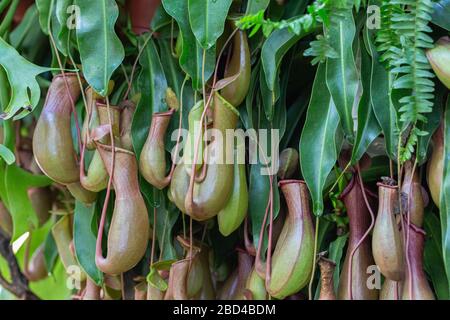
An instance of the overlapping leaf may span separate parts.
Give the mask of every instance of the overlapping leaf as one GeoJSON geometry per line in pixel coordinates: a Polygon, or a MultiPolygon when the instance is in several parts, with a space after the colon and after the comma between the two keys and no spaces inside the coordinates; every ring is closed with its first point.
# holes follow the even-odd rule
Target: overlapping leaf
{"type": "Polygon", "coordinates": [[[41,90],[36,78],[39,74],[49,71],[49,69],[35,65],[24,58],[11,46],[0,37],[0,64],[6,72],[11,90],[11,94],[9,103],[3,110],[5,119],[9,119],[16,115],[19,111],[21,113],[15,117],[17,118],[22,118],[30,113],[38,104],[40,97],[41,90]]]}
{"type": "Polygon", "coordinates": [[[339,116],[330,94],[326,85],[326,72],[325,63],[319,65],[313,87],[312,95],[308,109],[306,121],[303,130],[300,142],[300,161],[303,177],[308,186],[312,197],[314,214],[320,216],[323,212],[324,205],[322,192],[328,175],[333,167],[337,159],[336,144],[336,133],[339,126],[339,116]]]}
{"type": "Polygon", "coordinates": [[[331,22],[327,32],[329,39],[329,43],[334,50],[338,53],[338,59],[327,58],[327,71],[326,82],[340,117],[342,126],[348,139],[352,142],[354,136],[352,111],[357,96],[357,92],[359,81],[353,51],[353,44],[356,30],[352,10],[343,10],[331,17],[330,22],[331,22]]]}
{"type": "Polygon", "coordinates": [[[193,32],[198,42],[199,42],[203,49],[210,49],[215,45],[216,41],[223,32],[226,18],[232,2],[232,0],[188,0],[189,21],[193,32]]]}
{"type": "Polygon", "coordinates": [[[194,90],[202,90],[203,72],[204,74],[205,83],[213,73],[215,65],[215,52],[214,48],[204,51],[196,39],[192,31],[189,20],[188,5],[188,1],[168,0],[163,0],[162,3],[167,13],[175,19],[179,27],[182,39],[182,51],[179,60],[182,68],[192,79],[192,85],[194,90]],[[204,69],[203,66],[203,55],[205,55],[204,64],[204,69]]]}
{"type": "Polygon", "coordinates": [[[122,43],[115,32],[115,24],[119,14],[118,6],[114,0],[99,0],[95,1],[87,0],[76,0],[75,3],[79,8],[80,14],[76,28],[76,33],[81,60],[83,67],[83,74],[87,81],[97,93],[103,96],[107,94],[109,82],[112,74],[120,65],[124,58],[124,49],[122,43]]]}

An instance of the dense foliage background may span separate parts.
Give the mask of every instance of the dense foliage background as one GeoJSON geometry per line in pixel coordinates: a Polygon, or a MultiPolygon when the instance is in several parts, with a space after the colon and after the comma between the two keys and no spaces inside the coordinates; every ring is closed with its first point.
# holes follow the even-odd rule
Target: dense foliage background
{"type": "MultiPolygon", "coordinates": [[[[401,221],[403,239],[396,254],[407,261],[397,287],[413,287],[417,278],[430,289],[419,288],[416,296],[402,294],[405,299],[421,299],[420,293],[428,290],[435,299],[448,299],[450,294],[450,45],[440,38],[450,35],[450,0],[0,0],[0,105],[2,109],[2,144],[0,145],[0,298],[66,299],[86,296],[85,284],[102,287],[102,297],[110,299],[145,297],[152,289],[160,293],[176,286],[167,278],[175,261],[194,261],[192,254],[201,252],[203,267],[196,267],[208,276],[184,276],[189,278],[186,298],[268,298],[266,291],[269,281],[262,262],[273,256],[268,248],[277,248],[274,239],[290,213],[277,182],[287,179],[301,179],[306,182],[311,200],[312,242],[307,249],[294,249],[303,236],[291,239],[284,250],[301,255],[303,250],[311,250],[310,263],[293,272],[298,273],[298,280],[289,279],[287,272],[283,280],[300,282],[299,278],[308,278],[299,290],[285,294],[295,299],[318,299],[321,287],[337,294],[338,298],[378,298],[366,296],[357,287],[366,285],[356,274],[369,276],[377,271],[356,270],[373,264],[371,234],[376,238],[377,182],[396,184],[401,191],[392,218],[401,221]],[[167,173],[171,165],[169,154],[176,142],[169,138],[176,128],[190,129],[195,109],[208,107],[212,96],[221,93],[239,112],[238,129],[277,129],[281,164],[277,175],[267,176],[260,172],[265,163],[248,163],[241,170],[239,193],[242,197],[231,211],[241,215],[233,218],[231,232],[224,232],[216,216],[200,222],[181,211],[166,183],[161,189],[139,175],[139,187],[125,197],[142,193],[152,231],[143,258],[130,270],[115,276],[102,273],[96,262],[96,241],[102,211],[106,217],[103,250],[106,253],[106,235],[111,224],[116,193],[110,193],[112,180],[89,200],[44,175],[33,160],[33,146],[57,144],[52,139],[56,132],[40,135],[36,142],[38,119],[45,113],[47,91],[55,84],[55,75],[76,73],[73,85],[86,89],[70,111],[70,134],[64,139],[88,168],[97,156],[95,148],[86,150],[86,132],[83,123],[90,122],[89,97],[129,114],[128,124],[122,114],[119,144],[131,134],[130,149],[139,163],[155,113],[173,111],[164,143],[167,173]],[[426,235],[423,249],[414,243],[409,246],[411,217],[418,209],[420,223],[413,220],[415,231],[426,235]],[[190,295],[198,285],[211,282],[215,292],[190,295]],[[345,197],[355,183],[361,193],[347,202],[345,197]],[[39,264],[45,271],[35,279],[31,269],[39,264]],[[348,260],[353,247],[356,267],[348,267],[348,260]],[[366,250],[371,257],[361,258],[357,250],[366,250]],[[350,283],[354,295],[341,292],[350,283]],[[365,215],[368,220],[359,224],[355,221],[365,215]],[[355,234],[359,232],[360,245],[355,245],[355,234]]],[[[385,287],[389,282],[385,272],[381,278],[385,287]]],[[[132,166],[117,160],[116,166],[132,166]]],[[[136,221],[126,217],[122,223],[136,221]]]]}

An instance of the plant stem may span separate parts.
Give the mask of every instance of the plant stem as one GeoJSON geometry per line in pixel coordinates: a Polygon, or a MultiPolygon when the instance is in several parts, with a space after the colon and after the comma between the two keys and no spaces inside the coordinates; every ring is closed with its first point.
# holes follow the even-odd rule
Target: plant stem
{"type": "Polygon", "coordinates": [[[317,262],[316,259],[317,253],[319,227],[320,216],[317,216],[316,219],[315,233],[314,246],[313,263],[313,267],[309,284],[308,288],[308,292],[309,300],[314,300],[313,294],[312,293],[312,289],[316,267],[317,262]]]}
{"type": "Polygon", "coordinates": [[[0,284],[3,288],[7,290],[19,298],[27,300],[40,300],[30,289],[28,285],[28,281],[24,275],[21,271],[17,260],[12,249],[11,243],[11,239],[0,229],[0,253],[5,259],[7,261],[11,276],[12,282],[8,282],[0,273],[0,284]]]}

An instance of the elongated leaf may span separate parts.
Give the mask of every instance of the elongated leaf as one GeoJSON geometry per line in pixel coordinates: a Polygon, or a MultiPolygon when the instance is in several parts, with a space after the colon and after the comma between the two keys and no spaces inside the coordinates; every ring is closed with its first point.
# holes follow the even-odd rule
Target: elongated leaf
{"type": "Polygon", "coordinates": [[[262,10],[266,10],[270,2],[270,0],[248,0],[246,12],[245,14],[248,15],[255,14],[262,10]]]}
{"type": "MultiPolygon", "coordinates": [[[[256,248],[260,245],[259,241],[260,233],[263,223],[264,216],[268,207],[270,196],[270,175],[272,175],[273,207],[273,217],[272,221],[277,217],[280,209],[280,196],[278,188],[276,173],[278,169],[278,163],[276,163],[277,167],[274,167],[274,154],[279,154],[279,141],[282,138],[286,128],[286,110],[285,105],[280,105],[275,112],[271,122],[264,116],[265,112],[261,103],[258,103],[255,114],[257,121],[253,123],[257,129],[267,133],[265,138],[262,136],[250,138],[255,145],[258,139],[257,150],[258,159],[251,159],[250,175],[249,180],[249,213],[251,218],[253,239],[254,244],[256,248]]],[[[264,234],[262,248],[262,252],[265,253],[268,243],[268,235],[267,228],[270,222],[270,212],[269,212],[264,230],[264,234]]],[[[254,150],[249,150],[254,154],[254,150]]]]}
{"type": "Polygon", "coordinates": [[[450,288],[450,98],[447,102],[445,111],[444,136],[444,157],[443,162],[444,164],[440,199],[440,214],[442,238],[442,252],[447,276],[447,280],[450,288]]]}
{"type": "Polygon", "coordinates": [[[58,0],[53,3],[54,9],[51,19],[51,30],[55,39],[56,47],[57,45],[58,50],[66,56],[68,55],[69,45],[69,30],[67,25],[69,18],[68,8],[73,4],[73,0],[58,0]]]}
{"type": "Polygon", "coordinates": [[[262,68],[260,71],[260,79],[259,83],[260,87],[261,98],[265,113],[265,115],[268,121],[272,121],[273,120],[275,104],[279,98],[280,94],[280,87],[278,81],[275,86],[273,91],[268,88],[265,78],[265,73],[262,68]]]}
{"type": "Polygon", "coordinates": [[[16,115],[17,112],[22,111],[16,118],[22,118],[34,110],[38,103],[40,98],[40,87],[35,78],[40,74],[49,71],[49,69],[35,65],[24,58],[11,46],[5,42],[1,37],[0,40],[0,64],[6,72],[11,90],[11,95],[8,106],[3,110],[5,119],[9,119],[16,115]]]}
{"type": "Polygon", "coordinates": [[[56,46],[60,52],[67,56],[68,52],[69,36],[69,31],[67,25],[69,17],[68,9],[73,2],[73,0],[37,0],[36,3],[39,13],[39,21],[42,30],[47,36],[49,33],[49,22],[51,22],[51,30],[56,46]]]}
{"type": "Polygon", "coordinates": [[[308,103],[309,91],[307,97],[306,94],[301,95],[289,108],[287,111],[286,120],[286,132],[283,138],[280,146],[280,150],[287,148],[290,141],[293,136],[296,129],[298,129],[298,124],[301,118],[307,110],[308,103]]]}
{"type": "Polygon", "coordinates": [[[12,217],[13,223],[13,229],[12,241],[14,241],[26,232],[38,226],[38,219],[27,193],[28,189],[32,187],[44,187],[50,185],[51,181],[48,177],[33,175],[14,165],[6,167],[5,177],[8,208],[12,217]]]}
{"type": "Polygon", "coordinates": [[[261,53],[261,60],[264,71],[267,84],[269,90],[274,91],[277,80],[279,67],[284,56],[291,47],[300,39],[307,34],[297,35],[291,32],[287,29],[281,29],[273,32],[266,40],[263,45],[261,53]]]}
{"type": "Polygon", "coordinates": [[[141,151],[148,135],[152,114],[159,111],[167,110],[167,105],[165,101],[165,94],[167,87],[167,83],[157,50],[154,40],[150,40],[144,49],[139,61],[142,68],[138,81],[138,86],[141,97],[133,118],[132,129],[133,144],[136,155],[139,159],[141,151]]]}
{"type": "Polygon", "coordinates": [[[380,134],[381,130],[372,108],[372,102],[370,98],[370,89],[371,91],[370,83],[371,61],[367,51],[363,48],[361,51],[361,61],[362,59],[361,70],[363,92],[358,109],[358,117],[357,132],[352,154],[352,163],[356,163],[361,158],[375,138],[380,134]]]}
{"type": "Polygon", "coordinates": [[[334,287],[336,292],[335,293],[337,294],[338,285],[339,283],[339,279],[341,268],[341,263],[343,254],[343,250],[347,242],[348,238],[348,234],[345,235],[337,237],[337,239],[330,244],[329,253],[328,258],[336,263],[336,265],[333,276],[334,287]]]}
{"type": "MultiPolygon", "coordinates": [[[[180,56],[180,66],[192,79],[193,90],[200,90],[202,87],[202,82],[203,78],[202,73],[203,50],[197,41],[193,33],[189,22],[188,1],[168,0],[163,0],[162,3],[167,13],[175,19],[178,24],[182,38],[182,52],[180,56]]],[[[215,65],[215,48],[205,51],[205,60],[204,77],[206,82],[213,73],[215,65]]]]}
{"type": "Polygon", "coordinates": [[[258,78],[259,80],[259,73],[261,68],[259,61],[252,69],[249,89],[246,97],[245,104],[245,110],[240,110],[241,120],[246,129],[257,129],[258,125],[257,116],[257,112],[254,112],[254,102],[257,95],[257,90],[259,83],[258,78]]]}
{"type": "MultiPolygon", "coordinates": [[[[35,5],[32,5],[26,12],[24,17],[18,26],[13,30],[9,36],[9,43],[17,49],[21,48],[30,47],[24,45],[27,41],[32,42],[32,45],[36,46],[36,42],[42,34],[41,28],[36,28],[36,26],[39,22],[39,14],[35,5]]],[[[25,51],[21,53],[25,55],[25,51]]]]}
{"type": "Polygon", "coordinates": [[[108,90],[108,85],[112,74],[120,65],[124,58],[124,49],[122,43],[116,34],[114,28],[119,12],[117,4],[114,0],[99,0],[95,1],[87,0],[75,0],[75,4],[79,6],[80,10],[80,15],[76,31],[80,56],[83,67],[83,74],[87,81],[100,95],[105,96],[108,90]]]}
{"type": "MultiPolygon", "coordinates": [[[[180,67],[177,60],[171,55],[170,42],[169,40],[161,40],[158,42],[160,49],[160,53],[161,61],[168,85],[175,93],[178,99],[180,105],[178,111],[173,115],[167,132],[174,132],[179,126],[179,117],[182,110],[182,128],[188,129],[188,116],[190,111],[194,104],[194,95],[190,81],[186,81],[183,92],[183,97],[181,97],[182,90],[181,90],[185,76],[180,67]]],[[[175,145],[176,141],[173,141],[171,135],[167,133],[165,141],[166,149],[169,153],[175,145]]]]}
{"type": "MultiPolygon", "coordinates": [[[[171,203],[167,205],[165,201],[161,201],[161,204],[156,210],[157,217],[156,222],[156,235],[160,250],[162,252],[161,257],[162,261],[167,260],[177,259],[177,256],[173,241],[173,236],[174,226],[181,212],[171,203]]],[[[151,215],[153,219],[153,211],[151,215]]]]}
{"type": "Polygon", "coordinates": [[[319,65],[313,87],[310,103],[308,108],[306,120],[301,137],[300,144],[300,161],[303,177],[309,188],[313,202],[313,208],[315,215],[320,216],[323,212],[323,197],[322,193],[327,177],[334,165],[337,159],[336,144],[336,133],[339,126],[339,116],[325,82],[326,76],[326,65],[323,63],[319,65]]]}
{"type": "Polygon", "coordinates": [[[398,130],[397,113],[391,98],[391,91],[393,79],[391,74],[387,72],[383,65],[379,61],[380,58],[378,53],[374,44],[374,30],[369,30],[367,27],[365,34],[364,32],[366,47],[372,58],[371,87],[371,99],[375,115],[383,132],[387,154],[391,159],[396,161],[397,157],[398,130]]]}
{"type": "Polygon", "coordinates": [[[10,165],[15,162],[15,156],[13,152],[8,148],[2,144],[0,144],[0,157],[9,165],[10,165]]]}
{"type": "MultiPolygon", "coordinates": [[[[248,211],[251,217],[253,240],[255,248],[258,248],[259,244],[259,239],[264,217],[268,204],[270,193],[270,177],[261,173],[263,167],[259,162],[258,164],[252,165],[250,169],[249,188],[249,206],[248,211]]],[[[277,180],[274,176],[272,180],[273,196],[274,201],[273,204],[273,218],[275,219],[279,212],[280,207],[279,198],[280,197],[277,185],[277,180]]],[[[267,249],[267,232],[265,232],[263,242],[262,253],[267,249]]],[[[270,212],[266,222],[266,229],[269,224],[270,218],[270,212]]]]}
{"type": "Polygon", "coordinates": [[[339,114],[342,126],[347,137],[352,142],[354,136],[353,127],[353,120],[352,113],[353,107],[357,94],[359,80],[352,48],[356,30],[352,10],[344,10],[338,14],[333,15],[330,20],[331,22],[330,26],[327,30],[330,46],[338,53],[339,57],[335,59],[331,58],[327,58],[327,72],[326,81],[337,110],[339,114]]]}
{"type": "Polygon", "coordinates": [[[226,18],[230,7],[233,0],[188,0],[188,7],[190,24],[193,32],[197,40],[204,49],[209,49],[214,46],[217,40],[223,32],[226,18]]]}
{"type": "Polygon", "coordinates": [[[450,12],[450,0],[438,0],[433,4],[434,10],[432,14],[432,19],[431,21],[435,24],[449,31],[450,31],[450,18],[449,20],[450,12]]]}
{"type": "Polygon", "coordinates": [[[431,279],[438,299],[443,300],[448,300],[450,292],[443,261],[441,247],[442,249],[442,242],[439,218],[432,212],[426,212],[424,219],[424,227],[427,235],[425,244],[424,255],[424,263],[425,269],[431,279]]]}
{"type": "Polygon", "coordinates": [[[48,20],[50,16],[51,7],[52,7],[54,0],[35,0],[36,5],[39,13],[39,21],[42,31],[47,35],[49,34],[48,25],[48,20]]]}
{"type": "Polygon", "coordinates": [[[96,235],[92,232],[91,225],[92,218],[96,209],[96,205],[94,204],[89,207],[78,201],[75,203],[74,224],[74,229],[73,233],[76,256],[81,267],[84,271],[97,285],[101,285],[103,279],[103,275],[97,267],[95,261],[96,235]]]}
{"type": "Polygon", "coordinates": [[[49,232],[45,240],[44,247],[44,252],[45,264],[48,272],[51,273],[53,272],[55,265],[57,260],[58,254],[56,243],[51,232],[49,232]]]}

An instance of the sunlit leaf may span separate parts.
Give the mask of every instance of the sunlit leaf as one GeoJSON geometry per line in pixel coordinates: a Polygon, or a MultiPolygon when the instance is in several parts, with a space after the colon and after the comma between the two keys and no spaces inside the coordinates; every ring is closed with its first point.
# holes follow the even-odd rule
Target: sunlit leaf
{"type": "Polygon", "coordinates": [[[0,39],[0,64],[6,72],[11,90],[11,95],[9,103],[3,111],[4,112],[3,116],[6,120],[11,118],[21,111],[17,118],[22,118],[31,112],[37,105],[39,101],[41,92],[40,87],[36,79],[39,74],[49,71],[49,69],[35,65],[24,58],[11,46],[5,42],[1,37],[0,39]]]}
{"type": "Polygon", "coordinates": [[[83,74],[87,81],[100,95],[105,96],[108,91],[108,86],[112,74],[120,65],[124,58],[124,49],[122,43],[115,32],[115,24],[119,14],[118,6],[114,0],[99,0],[95,1],[87,0],[75,0],[75,4],[79,6],[80,12],[76,32],[81,61],[83,66],[83,74]]]}
{"type": "Polygon", "coordinates": [[[197,40],[204,49],[209,49],[214,46],[219,36],[223,33],[224,29],[225,20],[227,16],[232,0],[188,0],[189,21],[193,32],[197,40]]]}
{"type": "Polygon", "coordinates": [[[339,116],[325,82],[326,74],[326,67],[323,63],[319,65],[315,79],[310,103],[308,108],[306,122],[301,136],[300,145],[300,161],[303,177],[308,186],[312,197],[314,214],[320,216],[323,212],[324,205],[322,192],[328,175],[332,169],[337,159],[336,144],[336,134],[339,124],[339,116]]]}

